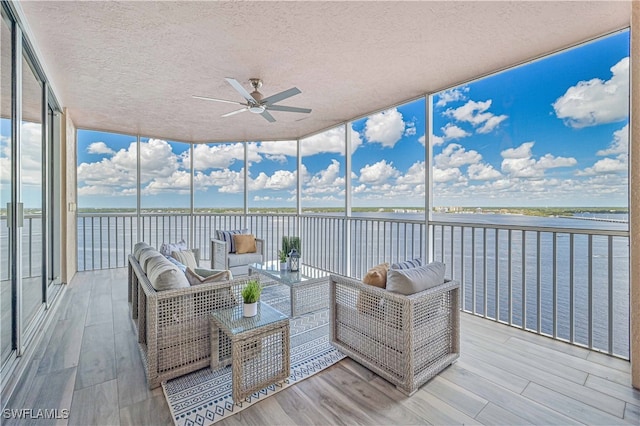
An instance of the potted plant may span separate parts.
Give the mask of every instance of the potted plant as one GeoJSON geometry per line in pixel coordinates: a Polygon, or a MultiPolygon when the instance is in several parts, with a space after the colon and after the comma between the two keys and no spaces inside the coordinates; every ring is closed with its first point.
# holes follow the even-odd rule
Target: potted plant
{"type": "Polygon", "coordinates": [[[259,300],[262,289],[261,284],[256,280],[249,280],[246,286],[242,290],[241,294],[244,302],[243,307],[243,313],[244,317],[254,317],[257,313],[257,303],[259,300]]]}
{"type": "Polygon", "coordinates": [[[286,271],[287,267],[287,254],[284,250],[280,250],[278,251],[278,255],[280,262],[280,271],[282,272],[286,271]]]}
{"type": "MultiPolygon", "coordinates": [[[[286,257],[290,257],[292,251],[295,250],[296,254],[300,257],[301,246],[300,237],[294,236],[282,236],[282,250],[285,254],[286,257]]],[[[291,262],[289,259],[289,264],[287,269],[291,270],[291,262]]],[[[298,262],[299,265],[299,259],[298,262]]]]}

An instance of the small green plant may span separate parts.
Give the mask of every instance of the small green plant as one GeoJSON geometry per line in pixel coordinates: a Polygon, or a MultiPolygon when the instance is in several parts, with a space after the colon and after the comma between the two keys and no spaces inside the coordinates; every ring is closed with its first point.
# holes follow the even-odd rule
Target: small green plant
{"type": "Polygon", "coordinates": [[[278,256],[281,263],[286,263],[287,259],[287,253],[283,250],[279,250],[278,252],[278,256]]]}
{"type": "Polygon", "coordinates": [[[241,294],[245,303],[254,303],[259,300],[262,289],[261,284],[256,280],[249,280],[247,284],[242,290],[241,294]]]}
{"type": "Polygon", "coordinates": [[[296,248],[296,250],[300,255],[301,248],[300,237],[294,236],[282,236],[282,251],[288,256],[292,249],[296,248]]]}

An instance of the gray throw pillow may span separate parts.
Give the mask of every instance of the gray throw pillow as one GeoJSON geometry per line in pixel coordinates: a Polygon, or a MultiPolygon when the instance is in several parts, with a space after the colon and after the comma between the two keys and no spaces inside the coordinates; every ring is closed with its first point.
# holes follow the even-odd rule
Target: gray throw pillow
{"type": "Polygon", "coordinates": [[[393,292],[408,295],[428,289],[444,283],[445,265],[440,262],[434,262],[429,264],[409,269],[389,269],[387,276],[387,283],[386,290],[393,292]]]}
{"type": "Polygon", "coordinates": [[[409,269],[417,267],[422,266],[422,260],[419,258],[409,260],[405,261],[396,263],[393,263],[391,266],[392,269],[409,269]]]}

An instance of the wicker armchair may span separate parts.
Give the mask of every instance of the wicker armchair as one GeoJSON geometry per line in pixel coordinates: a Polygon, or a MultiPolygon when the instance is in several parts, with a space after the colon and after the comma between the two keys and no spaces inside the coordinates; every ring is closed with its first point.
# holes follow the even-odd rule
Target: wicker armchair
{"type": "Polygon", "coordinates": [[[248,265],[252,263],[262,263],[264,260],[264,240],[256,238],[256,253],[249,253],[243,254],[229,253],[227,249],[227,242],[217,239],[211,239],[211,269],[221,269],[230,270],[234,277],[248,274],[248,265]]]}
{"type": "MultiPolygon", "coordinates": [[[[149,388],[156,388],[164,381],[183,375],[210,365],[211,350],[209,316],[212,310],[225,308],[235,303],[242,303],[241,291],[249,277],[225,281],[204,284],[174,290],[156,291],[134,256],[130,255],[128,259],[128,296],[131,316],[136,332],[149,388]]],[[[230,340],[222,335],[219,345],[222,357],[230,356],[230,340]]]]}
{"type": "Polygon", "coordinates": [[[348,356],[392,383],[405,394],[411,395],[422,385],[456,360],[459,356],[459,282],[450,280],[439,286],[407,296],[364,284],[359,280],[337,275],[330,275],[330,339],[332,344],[348,356]]]}

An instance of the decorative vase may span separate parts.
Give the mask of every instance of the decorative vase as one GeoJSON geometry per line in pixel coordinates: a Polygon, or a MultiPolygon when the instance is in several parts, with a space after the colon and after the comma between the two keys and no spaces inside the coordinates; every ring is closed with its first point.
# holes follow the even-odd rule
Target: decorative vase
{"type": "Polygon", "coordinates": [[[243,316],[246,317],[252,317],[257,315],[257,302],[252,302],[254,303],[244,303],[243,306],[243,316]]]}
{"type": "Polygon", "coordinates": [[[280,271],[282,272],[286,272],[287,270],[287,263],[286,261],[284,262],[280,262],[280,271]]]}

